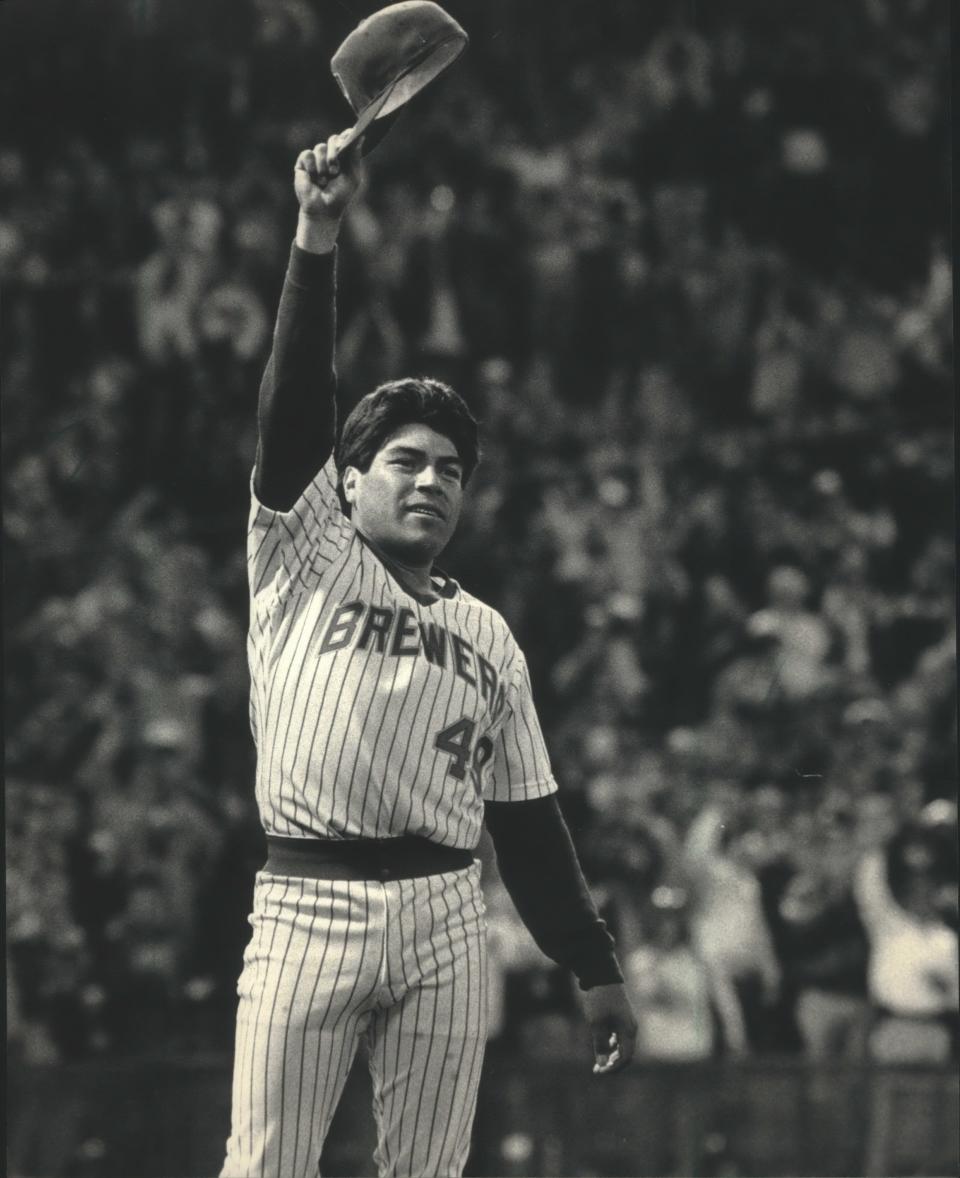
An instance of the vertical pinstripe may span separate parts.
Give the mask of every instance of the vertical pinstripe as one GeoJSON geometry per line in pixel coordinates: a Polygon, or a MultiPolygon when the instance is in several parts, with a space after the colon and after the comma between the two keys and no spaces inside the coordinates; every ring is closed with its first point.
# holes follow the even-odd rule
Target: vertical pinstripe
{"type": "MultiPolygon", "coordinates": [[[[407,769],[410,741],[408,740],[399,768],[401,777],[420,781],[419,773],[424,751],[428,743],[431,729],[438,731],[446,724],[449,696],[456,683],[451,676],[436,675],[435,680],[435,689],[425,710],[418,709],[409,735],[418,737],[419,750],[412,770],[407,769]],[[440,722],[440,706],[439,701],[445,686],[447,690],[447,705],[443,705],[444,720],[440,722]]],[[[401,795],[398,790],[397,797],[405,796],[407,801],[407,811],[401,822],[409,829],[417,829],[414,820],[414,812],[420,791],[401,795]]],[[[444,628],[448,630],[449,622],[447,603],[441,602],[436,611],[440,614],[444,628]]]]}
{"type": "Polygon", "coordinates": [[[320,1150],[362,1035],[367,1038],[378,1128],[377,1162],[381,1175],[460,1175],[467,1157],[486,1032],[486,972],[484,915],[478,864],[462,871],[385,883],[297,880],[262,872],[258,875],[252,937],[241,978],[233,1098],[233,1123],[221,1178],[306,1178],[317,1173],[320,1150]]]}

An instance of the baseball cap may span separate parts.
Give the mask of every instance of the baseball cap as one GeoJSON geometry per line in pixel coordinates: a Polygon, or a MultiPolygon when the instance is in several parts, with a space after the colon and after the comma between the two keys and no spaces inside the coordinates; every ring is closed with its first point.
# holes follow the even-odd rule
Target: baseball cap
{"type": "Polygon", "coordinates": [[[401,107],[441,73],[462,53],[468,42],[466,31],[437,4],[429,0],[405,0],[379,10],[361,22],[342,43],[330,61],[333,75],[357,117],[340,149],[344,150],[363,136],[362,151],[365,155],[383,138],[401,107]]]}

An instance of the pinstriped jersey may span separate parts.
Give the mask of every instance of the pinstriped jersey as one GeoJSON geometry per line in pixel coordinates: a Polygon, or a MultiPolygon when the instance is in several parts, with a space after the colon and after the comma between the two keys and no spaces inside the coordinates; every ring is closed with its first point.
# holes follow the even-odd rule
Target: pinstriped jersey
{"type": "Polygon", "coordinates": [[[340,508],[335,465],[331,457],[288,512],[270,510],[252,494],[248,536],[250,720],[257,751],[256,796],[264,829],[271,835],[335,838],[383,838],[415,833],[447,846],[473,849],[480,837],[484,801],[521,801],[545,796],[557,790],[532,697],[526,661],[501,615],[450,580],[444,595],[430,602],[405,590],[340,508]]]}

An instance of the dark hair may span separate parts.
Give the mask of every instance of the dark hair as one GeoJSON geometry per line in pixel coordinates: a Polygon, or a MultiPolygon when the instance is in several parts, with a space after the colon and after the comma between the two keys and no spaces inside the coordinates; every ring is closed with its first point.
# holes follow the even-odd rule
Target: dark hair
{"type": "Polygon", "coordinates": [[[462,484],[466,485],[479,459],[478,423],[461,397],[449,386],[435,379],[420,377],[387,382],[362,398],[347,417],[336,446],[336,463],[341,476],[348,465],[365,472],[388,438],[406,424],[424,424],[450,440],[455,447],[463,467],[462,484]]]}

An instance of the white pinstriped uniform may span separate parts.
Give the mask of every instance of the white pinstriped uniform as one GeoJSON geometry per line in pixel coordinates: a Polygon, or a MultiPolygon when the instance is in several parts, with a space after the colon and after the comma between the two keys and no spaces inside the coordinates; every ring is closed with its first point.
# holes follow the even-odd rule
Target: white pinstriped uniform
{"type": "MultiPolygon", "coordinates": [[[[286,837],[381,838],[415,834],[450,847],[473,849],[480,837],[484,802],[541,798],[557,789],[532,701],[525,660],[502,617],[453,583],[430,604],[405,591],[341,511],[331,458],[288,512],[271,511],[252,497],[249,536],[251,724],[258,753],[256,796],[265,831],[286,837]]],[[[361,1036],[367,1036],[378,1125],[377,1161],[382,1175],[460,1175],[468,1152],[486,1029],[485,933],[478,864],[459,871],[387,882],[304,879],[258,873],[251,936],[239,988],[232,1126],[222,1178],[296,1178],[317,1173],[319,1152],[361,1036]]]]}

